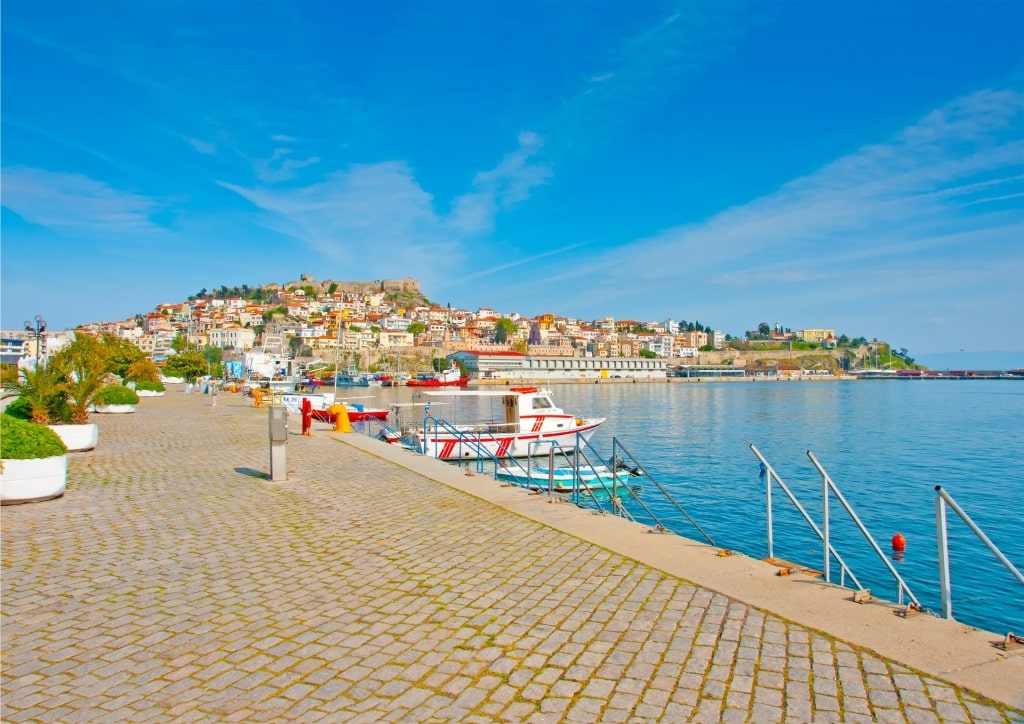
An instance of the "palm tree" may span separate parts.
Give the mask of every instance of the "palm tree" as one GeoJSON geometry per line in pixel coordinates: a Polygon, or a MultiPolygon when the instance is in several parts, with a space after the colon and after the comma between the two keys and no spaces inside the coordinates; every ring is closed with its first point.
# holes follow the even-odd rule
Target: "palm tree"
{"type": "Polygon", "coordinates": [[[55,361],[66,373],[60,388],[64,395],[70,412],[70,423],[75,424],[87,424],[90,410],[96,394],[104,385],[104,378],[108,371],[108,362],[103,348],[99,340],[90,335],[76,332],[76,337],[68,346],[58,352],[55,361]]]}
{"type": "Polygon", "coordinates": [[[65,371],[54,361],[48,361],[44,364],[39,364],[31,369],[22,369],[17,380],[3,382],[3,390],[14,394],[25,402],[29,407],[32,422],[44,425],[59,418],[59,407],[63,397],[62,385],[65,381],[65,371]]]}

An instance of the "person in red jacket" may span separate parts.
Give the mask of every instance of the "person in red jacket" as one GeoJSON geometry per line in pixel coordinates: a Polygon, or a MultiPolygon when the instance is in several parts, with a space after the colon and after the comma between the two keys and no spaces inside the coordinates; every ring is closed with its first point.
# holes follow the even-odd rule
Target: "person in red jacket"
{"type": "Polygon", "coordinates": [[[308,398],[304,397],[301,404],[302,426],[302,436],[311,436],[310,430],[312,419],[312,406],[310,401],[308,398]]]}

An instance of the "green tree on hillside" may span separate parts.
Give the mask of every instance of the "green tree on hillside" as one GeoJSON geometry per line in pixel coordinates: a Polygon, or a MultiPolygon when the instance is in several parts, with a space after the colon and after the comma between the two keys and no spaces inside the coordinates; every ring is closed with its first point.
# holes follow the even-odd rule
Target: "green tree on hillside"
{"type": "Polygon", "coordinates": [[[516,327],[513,321],[507,318],[502,318],[496,323],[494,341],[499,344],[505,344],[511,336],[515,334],[516,327]]]}

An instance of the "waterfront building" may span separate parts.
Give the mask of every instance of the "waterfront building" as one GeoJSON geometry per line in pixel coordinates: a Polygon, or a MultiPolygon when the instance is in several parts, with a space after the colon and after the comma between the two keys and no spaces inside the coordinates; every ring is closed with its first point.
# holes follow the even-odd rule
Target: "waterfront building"
{"type": "Polygon", "coordinates": [[[486,352],[467,350],[448,355],[448,359],[453,359],[463,364],[472,379],[479,382],[500,384],[566,382],[595,382],[608,379],[663,381],[667,378],[667,361],[663,359],[596,357],[537,357],[515,352],[486,352]]]}
{"type": "Polygon", "coordinates": [[[7,364],[17,364],[22,357],[27,356],[31,356],[29,342],[23,337],[6,337],[0,338],[0,362],[7,364]]]}
{"type": "Polygon", "coordinates": [[[232,349],[245,350],[252,349],[255,343],[255,331],[230,324],[219,327],[213,327],[208,330],[210,346],[225,349],[232,349]]]}

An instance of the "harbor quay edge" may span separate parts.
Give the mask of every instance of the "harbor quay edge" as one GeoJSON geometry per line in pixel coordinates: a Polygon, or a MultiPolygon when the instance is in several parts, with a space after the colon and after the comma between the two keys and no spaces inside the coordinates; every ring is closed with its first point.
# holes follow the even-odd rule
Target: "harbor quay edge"
{"type": "Polygon", "coordinates": [[[718,551],[681,537],[651,534],[641,526],[547,499],[365,437],[314,427],[311,438],[289,429],[286,480],[270,482],[267,412],[240,395],[187,395],[173,385],[164,398],[146,398],[132,415],[94,415],[101,434],[95,450],[69,455],[67,493],[57,500],[2,508],[2,678],[0,716],[4,722],[351,721],[445,722],[932,721],[1024,722],[1024,658],[995,651],[991,634],[927,616],[902,619],[888,605],[855,605],[847,592],[802,576],[778,577],[762,562],[718,551]]]}

